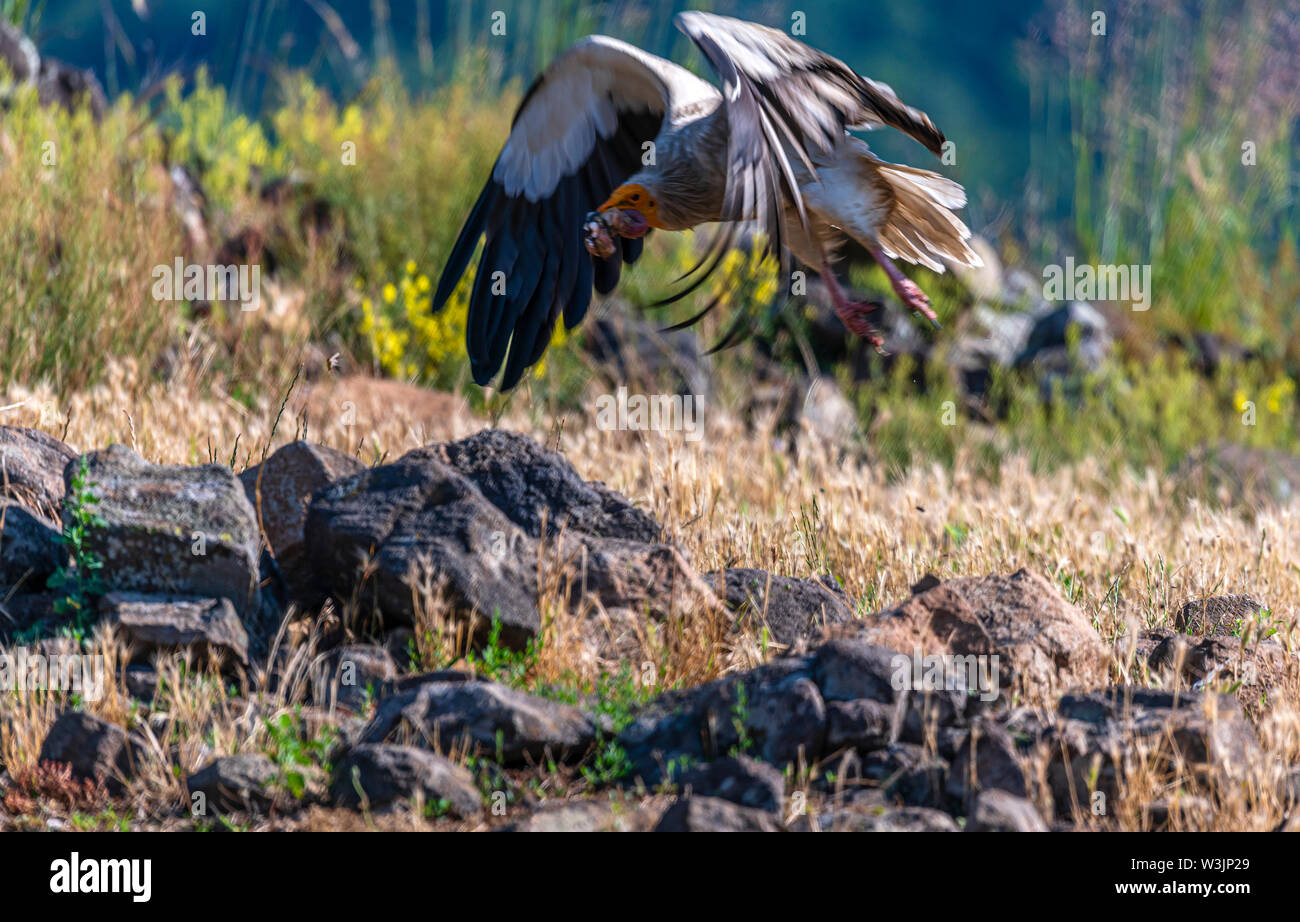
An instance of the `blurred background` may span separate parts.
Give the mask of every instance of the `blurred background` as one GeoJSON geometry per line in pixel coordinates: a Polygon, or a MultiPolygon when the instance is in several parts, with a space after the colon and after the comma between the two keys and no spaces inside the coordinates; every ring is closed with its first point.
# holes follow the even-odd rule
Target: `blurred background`
{"type": "MultiPolygon", "coordinates": [[[[985,243],[990,267],[958,278],[913,272],[946,323],[937,335],[897,315],[885,359],[848,342],[814,295],[743,347],[705,358],[712,328],[663,339],[657,328],[695,312],[687,301],[669,318],[641,313],[694,253],[689,235],[658,239],[606,309],[555,347],[524,390],[539,415],[588,405],[593,356],[610,383],[643,373],[646,388],[698,389],[778,428],[802,414],[818,425],[847,406],[855,416],[849,439],[896,466],[975,455],[993,468],[1005,451],[1024,450],[1040,465],[1099,456],[1105,463],[1170,468],[1225,457],[1225,445],[1261,451],[1249,464],[1285,468],[1297,442],[1295,382],[1300,378],[1300,268],[1296,253],[1297,109],[1300,104],[1300,2],[1002,0],[714,2],[531,0],[225,0],[196,21],[193,3],[168,0],[0,0],[0,17],[28,36],[44,63],[26,82],[8,63],[0,144],[0,265],[0,360],[5,381],[65,390],[92,386],[129,358],[134,382],[183,381],[254,406],[276,401],[294,375],[358,371],[462,393],[477,407],[495,412],[508,397],[481,393],[469,383],[462,348],[464,297],[431,317],[428,291],[505,137],[522,88],[563,47],[592,31],[619,37],[708,73],[670,18],[680,8],[705,8],[787,29],[796,11],[806,16],[807,42],[892,85],[904,100],[927,111],[956,145],[956,163],[942,166],[911,140],[878,131],[867,138],[883,157],[939,170],[965,184],[971,201],[963,216],[985,243]],[[178,256],[221,262],[257,260],[271,277],[272,309],[253,318],[206,303],[161,308],[149,295],[150,268],[178,256]],[[1123,303],[1050,303],[1042,295],[1042,268],[1065,262],[1151,266],[1152,306],[1139,313],[1123,303]],[[60,168],[20,155],[54,142],[60,168]],[[490,34],[493,11],[506,13],[506,36],[490,34]]],[[[771,294],[761,266],[739,252],[728,262],[725,283],[743,299],[771,294]]],[[[889,293],[880,271],[864,258],[845,267],[855,286],[871,297],[889,293]]]]}

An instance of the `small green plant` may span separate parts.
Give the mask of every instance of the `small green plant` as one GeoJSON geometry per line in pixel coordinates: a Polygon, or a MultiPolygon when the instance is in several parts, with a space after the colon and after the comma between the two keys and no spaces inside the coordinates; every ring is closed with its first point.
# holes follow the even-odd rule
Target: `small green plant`
{"type": "Polygon", "coordinates": [[[737,743],[729,750],[729,755],[735,756],[747,753],[754,748],[755,743],[748,730],[748,695],[746,687],[743,682],[736,685],[736,699],[732,706],[732,725],[737,737],[737,743]]]}
{"type": "Polygon", "coordinates": [[[337,738],[337,730],[325,725],[313,736],[307,736],[301,715],[284,712],[273,721],[263,720],[268,736],[268,753],[278,768],[276,782],[282,786],[296,799],[302,799],[306,792],[309,775],[317,773],[329,775],[329,757],[337,738]]]}
{"type": "Polygon", "coordinates": [[[519,688],[525,687],[527,677],[537,662],[541,649],[541,643],[537,638],[529,639],[522,650],[514,650],[502,644],[501,639],[502,624],[498,611],[494,616],[485,645],[480,652],[469,651],[466,659],[476,671],[491,680],[519,688]]]}
{"type": "Polygon", "coordinates": [[[82,455],[65,500],[67,517],[61,538],[68,555],[68,563],[49,577],[47,587],[61,593],[53,606],[59,615],[70,616],[71,620],[65,630],[79,641],[83,641],[92,624],[91,611],[93,600],[105,591],[100,575],[104,562],[88,547],[92,529],[106,527],[107,523],[94,507],[98,505],[89,476],[87,459],[82,455]]]}

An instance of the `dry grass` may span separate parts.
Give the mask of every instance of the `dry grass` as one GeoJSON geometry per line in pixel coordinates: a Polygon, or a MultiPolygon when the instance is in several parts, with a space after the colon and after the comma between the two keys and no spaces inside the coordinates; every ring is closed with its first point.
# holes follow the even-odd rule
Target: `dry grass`
{"type": "MultiPolygon", "coordinates": [[[[771,451],[771,433],[753,432],[720,410],[706,416],[706,436],[692,445],[675,436],[600,432],[589,419],[550,420],[519,400],[499,423],[559,447],[585,478],[604,481],[665,522],[700,570],[750,565],[797,576],[829,571],[841,581],[863,615],[907,596],[910,585],[927,572],[946,577],[1010,572],[1028,565],[1050,576],[1117,650],[1115,677],[1125,671],[1125,641],[1142,628],[1166,623],[1183,600],[1228,592],[1249,592],[1289,624],[1282,634],[1292,650],[1300,592],[1295,506],[1246,513],[1175,501],[1176,484],[1155,474],[1107,476],[1092,462],[1036,475],[1022,458],[1005,458],[997,481],[975,478],[960,456],[952,470],[918,467],[892,482],[871,460],[803,437],[795,454],[771,451]]],[[[320,657],[315,645],[328,619],[312,629],[305,620],[280,636],[274,661],[292,661],[281,681],[256,671],[240,686],[171,658],[159,663],[166,692],[145,720],[117,682],[91,710],[113,721],[134,726],[147,742],[148,754],[128,798],[153,825],[179,823],[187,805],[182,779],[217,754],[262,751],[269,745],[266,721],[299,712],[306,734],[340,719],[330,703],[303,709],[320,657]]],[[[254,409],[179,386],[140,385],[129,367],[117,366],[107,383],[57,405],[47,393],[10,391],[4,423],[39,426],[83,449],[124,441],[156,463],[256,462],[265,448],[292,440],[301,424],[286,415],[275,430],[278,402],[254,409]]],[[[664,686],[693,684],[748,667],[775,653],[756,637],[727,635],[724,624],[699,612],[683,611],[657,626],[633,632],[623,651],[635,669],[649,662],[664,686]]],[[[592,642],[591,619],[569,615],[557,585],[543,602],[548,633],[529,675],[530,683],[590,682],[614,666],[592,642]]],[[[434,432],[459,436],[485,425],[462,408],[455,419],[430,420],[400,408],[376,424],[320,428],[312,436],[370,461],[398,456],[434,432]]],[[[0,698],[0,759],[12,777],[28,777],[58,704],[51,696],[18,694],[0,698]]],[[[1256,765],[1246,784],[1218,792],[1214,828],[1273,828],[1286,810],[1275,770],[1256,765]]],[[[1269,764],[1292,765],[1300,756],[1297,671],[1291,657],[1282,690],[1252,707],[1269,764]]],[[[1172,775],[1135,751],[1137,770],[1124,780],[1124,806],[1107,824],[1143,828],[1142,804],[1173,791],[1195,793],[1198,785],[1187,766],[1172,775]]],[[[443,608],[430,596],[418,647],[424,664],[451,664],[464,654],[463,635],[446,621],[443,608]]],[[[113,637],[100,635],[95,642],[114,662],[123,655],[113,637]]],[[[313,813],[306,823],[314,828],[337,828],[339,819],[313,813]]],[[[582,792],[578,783],[555,786],[553,794],[582,792]]],[[[344,629],[354,625],[354,613],[342,612],[344,629]]],[[[1175,826],[1200,824],[1193,818],[1175,818],[1175,826]]]]}

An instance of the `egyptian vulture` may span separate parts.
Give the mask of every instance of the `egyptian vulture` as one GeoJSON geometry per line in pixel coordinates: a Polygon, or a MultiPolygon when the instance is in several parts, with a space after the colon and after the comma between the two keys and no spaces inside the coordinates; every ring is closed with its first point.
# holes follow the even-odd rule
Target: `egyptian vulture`
{"type": "MultiPolygon", "coordinates": [[[[456,241],[432,301],[435,312],[446,304],[483,238],[483,247],[468,306],[467,348],[474,380],[485,386],[505,363],[500,387],[509,389],[541,358],[561,317],[569,330],[585,317],[594,291],[607,295],[618,284],[622,263],[635,263],[649,230],[678,231],[716,223],[707,253],[686,277],[698,276],[669,302],[699,287],[735,242],[738,227],[753,227],[787,273],[791,256],[820,272],[843,326],[880,349],[881,339],[868,317],[877,305],[851,301],[831,270],[837,247],[848,236],[862,244],[882,266],[903,304],[938,325],[929,298],[893,264],[897,258],[943,272],[943,260],[977,267],[981,260],[968,245],[969,229],[952,213],[966,204],[962,186],[935,173],[881,161],[851,131],[893,126],[940,156],[946,138],[923,112],[902,103],[891,88],[774,29],[699,11],[678,14],[676,24],[698,47],[722,81],[722,91],[677,65],[608,36],[588,36],[559,56],[529,88],[493,170],[456,241]]],[[[735,339],[739,322],[724,335],[720,347],[735,339]]]]}

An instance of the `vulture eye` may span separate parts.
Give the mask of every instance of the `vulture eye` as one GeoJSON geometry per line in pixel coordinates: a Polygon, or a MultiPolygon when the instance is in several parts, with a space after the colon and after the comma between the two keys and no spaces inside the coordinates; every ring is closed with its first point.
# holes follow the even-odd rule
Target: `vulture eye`
{"type": "Polygon", "coordinates": [[[632,201],[636,202],[640,200],[640,195],[635,193],[632,197],[632,201]]]}

